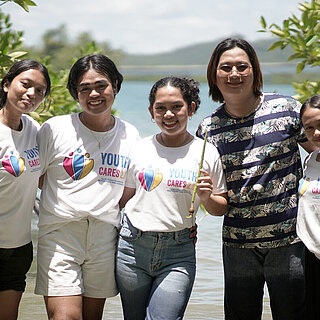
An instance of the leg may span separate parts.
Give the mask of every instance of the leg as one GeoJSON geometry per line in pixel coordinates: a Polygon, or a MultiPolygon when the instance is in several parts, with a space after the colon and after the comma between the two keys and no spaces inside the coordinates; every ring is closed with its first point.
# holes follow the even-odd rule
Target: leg
{"type": "Polygon", "coordinates": [[[264,280],[263,267],[262,267],[264,258],[254,249],[243,249],[230,247],[223,245],[224,279],[225,277],[225,319],[230,320],[261,320],[263,295],[264,280]]]}
{"type": "Polygon", "coordinates": [[[31,265],[33,257],[33,249],[31,242],[18,248],[8,249],[0,249],[0,316],[0,320],[13,320],[17,319],[18,315],[19,304],[26,285],[26,275],[31,265]]]}
{"type": "Polygon", "coordinates": [[[116,227],[107,223],[91,217],[88,218],[89,224],[86,245],[86,257],[84,262],[81,267],[82,271],[82,279],[84,288],[83,297],[85,297],[94,304],[97,303],[97,305],[104,304],[106,298],[112,297],[117,295],[118,291],[115,278],[115,258],[118,235],[118,231],[116,227]]]}
{"type": "Polygon", "coordinates": [[[318,295],[320,291],[320,260],[311,252],[305,248],[305,272],[306,294],[306,315],[307,315],[306,319],[309,320],[320,319],[320,311],[318,306],[319,302],[318,295]]]}
{"type": "Polygon", "coordinates": [[[157,244],[155,248],[152,267],[155,280],[153,284],[151,293],[147,309],[147,319],[177,320],[182,319],[190,297],[195,277],[196,270],[195,247],[192,239],[188,238],[190,233],[187,228],[178,232],[173,233],[167,235],[163,233],[158,237],[157,244]]]}
{"type": "MultiPolygon", "coordinates": [[[[153,281],[153,279],[146,269],[144,269],[144,264],[140,265],[138,261],[144,261],[136,256],[137,251],[142,251],[144,250],[137,250],[138,244],[137,242],[131,243],[121,237],[119,237],[116,265],[116,278],[121,297],[124,319],[141,320],[145,318],[146,310],[153,281]]],[[[148,259],[148,252],[146,249],[145,254],[145,263],[148,259]]]]}
{"type": "Polygon", "coordinates": [[[0,316],[0,320],[13,320],[17,319],[18,315],[18,309],[22,294],[22,291],[9,290],[5,290],[0,292],[0,309],[1,311],[0,316]]]}
{"type": "Polygon", "coordinates": [[[274,320],[305,320],[305,296],[304,273],[304,244],[301,242],[295,244],[277,248],[271,249],[266,257],[265,269],[266,277],[270,298],[270,302],[272,314],[274,320]]]}
{"type": "Polygon", "coordinates": [[[49,296],[51,297],[45,296],[44,298],[46,306],[48,317],[49,320],[82,320],[82,295],[77,295],[75,296],[49,296]]]}
{"type": "Polygon", "coordinates": [[[103,310],[106,298],[95,298],[83,297],[83,320],[101,320],[103,315],[103,310]]]}
{"type": "Polygon", "coordinates": [[[173,267],[169,273],[165,273],[159,277],[157,277],[153,285],[149,303],[147,309],[147,319],[152,319],[175,320],[182,319],[190,297],[195,277],[195,266],[191,267],[173,267]]]}

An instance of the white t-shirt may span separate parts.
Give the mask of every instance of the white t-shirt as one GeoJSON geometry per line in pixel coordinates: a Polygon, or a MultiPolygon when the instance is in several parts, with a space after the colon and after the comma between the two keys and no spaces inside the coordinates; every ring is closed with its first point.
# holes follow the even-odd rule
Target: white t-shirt
{"type": "Polygon", "coordinates": [[[139,138],[139,134],[135,127],[115,117],[115,126],[109,132],[93,132],[83,125],[79,118],[79,114],[72,115],[58,116],[50,119],[43,124],[38,134],[41,160],[45,177],[41,195],[39,229],[39,236],[55,228],[55,224],[61,225],[72,220],[79,220],[90,215],[118,227],[120,218],[118,203],[123,191],[130,154],[139,138]]]}
{"type": "MultiPolygon", "coordinates": [[[[178,147],[165,147],[158,143],[155,136],[151,136],[141,140],[135,149],[129,167],[126,183],[126,187],[135,188],[137,193],[127,203],[124,211],[133,225],[137,228],[143,231],[156,231],[161,232],[178,231],[192,226],[193,220],[188,218],[192,197],[201,158],[204,141],[195,137],[191,142],[184,146],[178,147]]],[[[226,192],[226,185],[218,151],[213,145],[207,143],[203,163],[203,169],[209,173],[213,183],[213,193],[218,194],[226,192]]],[[[200,202],[198,197],[195,198],[195,213],[197,210],[200,202]]]]}
{"type": "Polygon", "coordinates": [[[316,161],[317,154],[320,152],[320,148],[309,155],[306,160],[303,178],[300,180],[299,189],[299,198],[297,224],[297,233],[299,237],[304,243],[310,252],[313,252],[320,260],[320,162],[316,161]]]}
{"type": "Polygon", "coordinates": [[[40,126],[37,122],[27,115],[22,115],[22,120],[23,126],[21,131],[16,131],[11,129],[0,122],[0,248],[15,248],[26,244],[31,241],[31,222],[32,212],[35,200],[38,182],[41,172],[40,168],[39,149],[36,140],[37,132],[40,126]]]}

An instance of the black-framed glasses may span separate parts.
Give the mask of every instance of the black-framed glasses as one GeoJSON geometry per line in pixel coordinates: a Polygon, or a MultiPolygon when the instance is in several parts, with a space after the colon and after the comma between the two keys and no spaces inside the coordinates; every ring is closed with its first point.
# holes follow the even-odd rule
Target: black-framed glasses
{"type": "Polygon", "coordinates": [[[220,65],[218,68],[222,75],[226,76],[230,75],[233,71],[235,69],[238,74],[243,75],[248,75],[252,66],[248,65],[250,64],[246,64],[242,63],[244,64],[233,65],[227,64],[220,65]]]}

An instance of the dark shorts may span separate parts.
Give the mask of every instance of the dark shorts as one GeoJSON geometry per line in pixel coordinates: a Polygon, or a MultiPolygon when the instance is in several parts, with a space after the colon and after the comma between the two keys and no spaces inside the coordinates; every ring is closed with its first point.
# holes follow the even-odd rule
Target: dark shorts
{"type": "Polygon", "coordinates": [[[33,249],[32,242],[31,242],[23,246],[17,248],[9,249],[0,248],[0,291],[10,290],[10,289],[18,291],[24,291],[26,284],[26,275],[31,265],[33,257],[33,249]]]}

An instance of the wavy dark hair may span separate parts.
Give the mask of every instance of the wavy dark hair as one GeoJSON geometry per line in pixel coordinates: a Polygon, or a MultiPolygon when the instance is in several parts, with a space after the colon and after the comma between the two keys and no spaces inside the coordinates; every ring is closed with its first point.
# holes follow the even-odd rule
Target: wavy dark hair
{"type": "Polygon", "coordinates": [[[111,82],[114,92],[119,93],[123,79],[123,77],[117,68],[113,61],[104,55],[100,54],[91,54],[83,57],[76,61],[72,67],[69,73],[67,88],[74,99],[78,101],[78,83],[81,76],[91,68],[102,75],[108,78],[111,82]]]}
{"type": "Polygon", "coordinates": [[[186,102],[189,108],[191,108],[191,103],[194,102],[196,106],[194,113],[199,107],[201,102],[199,94],[200,92],[199,83],[193,79],[189,78],[181,78],[173,76],[168,76],[157,81],[153,86],[150,92],[149,97],[149,103],[152,108],[155,101],[155,97],[158,89],[169,85],[178,89],[180,89],[183,98],[186,102]]]}
{"type": "Polygon", "coordinates": [[[48,71],[46,67],[42,64],[37,61],[29,59],[25,59],[17,62],[13,64],[2,80],[0,86],[0,109],[1,109],[5,106],[7,98],[7,94],[4,90],[4,85],[12,82],[14,78],[20,74],[21,73],[27,71],[31,69],[38,70],[42,73],[46,81],[47,86],[46,89],[45,93],[45,97],[49,95],[51,86],[51,83],[48,71]]]}
{"type": "Polygon", "coordinates": [[[209,88],[209,94],[213,101],[224,102],[224,98],[222,94],[217,85],[217,81],[216,77],[217,69],[221,55],[226,51],[238,47],[245,51],[249,58],[250,62],[252,66],[253,74],[253,92],[256,97],[262,95],[263,80],[259,62],[258,58],[254,49],[248,42],[242,39],[232,38],[227,38],[218,44],[214,50],[210,59],[207,69],[207,77],[209,88]]]}

